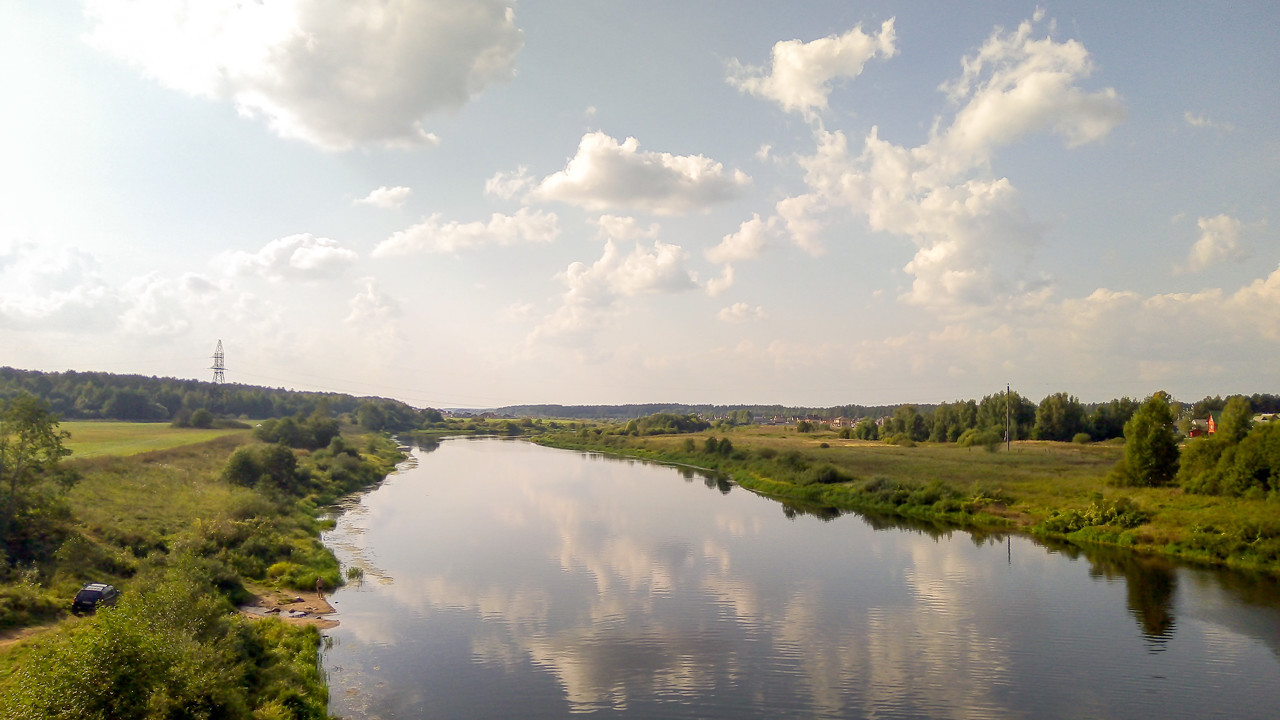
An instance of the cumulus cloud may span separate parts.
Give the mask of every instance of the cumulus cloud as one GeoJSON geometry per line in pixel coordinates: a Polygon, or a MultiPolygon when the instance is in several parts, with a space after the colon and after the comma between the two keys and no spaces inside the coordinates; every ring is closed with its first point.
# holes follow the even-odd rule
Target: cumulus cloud
{"type": "Polygon", "coordinates": [[[382,323],[400,316],[401,311],[399,305],[393,298],[383,293],[374,279],[366,276],[358,281],[360,289],[348,302],[349,313],[344,322],[351,324],[365,324],[382,323]]]}
{"type": "Polygon", "coordinates": [[[677,215],[705,210],[712,205],[737,198],[751,179],[739,169],[728,173],[720,163],[700,155],[677,156],[666,153],[641,152],[636,138],[628,138],[622,143],[602,132],[584,134],[576,153],[564,170],[545,177],[533,191],[533,197],[540,200],[558,201],[596,211],[615,209],[636,209],[664,215],[677,215]]]}
{"type": "Polygon", "coordinates": [[[100,263],[95,256],[76,248],[46,249],[31,243],[19,243],[5,247],[0,245],[0,327],[46,332],[86,334],[103,333],[143,337],[154,337],[178,335],[189,330],[193,314],[214,307],[225,289],[201,274],[187,273],[174,279],[153,273],[128,279],[119,285],[104,279],[100,263]]]}
{"type": "Polygon", "coordinates": [[[627,216],[618,216],[606,214],[601,216],[594,222],[599,228],[599,236],[602,238],[625,241],[657,237],[661,227],[656,223],[652,223],[642,228],[635,218],[627,216]]]}
{"type": "Polygon", "coordinates": [[[1185,263],[1175,268],[1177,274],[1199,272],[1223,260],[1238,260],[1246,257],[1246,251],[1241,242],[1241,237],[1243,225],[1241,221],[1224,214],[1212,218],[1200,217],[1198,223],[1201,233],[1199,238],[1192,247],[1185,263]]]}
{"type": "Polygon", "coordinates": [[[121,329],[128,334],[145,337],[155,337],[180,335],[190,329],[193,310],[209,306],[219,296],[221,289],[209,279],[194,273],[187,273],[176,279],[167,278],[156,272],[133,278],[124,283],[122,295],[128,303],[119,317],[121,329]]]}
{"type": "Polygon", "coordinates": [[[735,272],[732,265],[724,265],[720,277],[716,278],[712,278],[707,281],[706,288],[707,294],[713,297],[719,295],[728,289],[733,285],[735,278],[735,272]]]}
{"type": "Polygon", "coordinates": [[[737,232],[724,236],[719,244],[706,251],[705,255],[710,262],[725,263],[755,259],[761,255],[765,248],[778,223],[778,217],[771,218],[767,221],[761,219],[760,214],[753,214],[752,219],[742,223],[737,232]]]}
{"type": "Polygon", "coordinates": [[[919,250],[905,269],[914,279],[904,299],[914,304],[957,310],[1008,301],[1028,302],[1044,296],[1047,279],[1025,275],[1024,267],[1042,229],[1028,217],[1010,180],[990,176],[990,163],[996,149],[1038,131],[1060,134],[1069,147],[1102,138],[1125,116],[1123,104],[1113,89],[1086,92],[1079,85],[1094,69],[1088,53],[1080,43],[1036,36],[1034,22],[1024,22],[1013,33],[997,29],[975,54],[962,59],[962,76],[940,87],[959,106],[949,123],[937,118],[926,142],[911,148],[882,140],[874,126],[856,155],[842,132],[815,129],[815,154],[800,159],[809,192],[779,201],[776,211],[796,244],[812,252],[820,251],[819,235],[828,212],[848,211],[865,219],[872,230],[910,238],[919,250]]]}
{"type": "Polygon", "coordinates": [[[353,251],[342,247],[334,240],[303,233],[272,240],[256,253],[237,251],[225,254],[218,260],[234,274],[243,275],[256,275],[275,281],[284,279],[313,280],[333,277],[355,262],[359,256],[353,251]]]}
{"type": "Polygon", "coordinates": [[[775,102],[785,110],[808,114],[826,109],[833,80],[858,77],[867,62],[876,57],[886,59],[896,55],[894,18],[883,23],[877,34],[866,34],[860,24],[842,35],[834,35],[806,43],[796,40],[778,42],[773,46],[769,71],[759,67],[743,65],[735,59],[730,62],[729,83],[740,90],[775,102]]]}
{"type": "Polygon", "coordinates": [[[720,310],[717,316],[721,321],[732,323],[743,323],[752,320],[764,319],[766,314],[763,308],[759,306],[753,307],[744,302],[739,302],[720,310]]]}
{"type": "Polygon", "coordinates": [[[455,221],[443,221],[441,213],[434,213],[422,222],[404,230],[395,232],[373,250],[373,257],[387,257],[419,253],[444,253],[488,245],[508,246],[525,243],[550,243],[559,235],[558,217],[552,213],[523,208],[514,215],[494,213],[487,222],[477,221],[462,223],[455,221]]]}
{"type": "Polygon", "coordinates": [[[355,200],[355,204],[363,204],[386,209],[401,208],[412,192],[411,188],[403,186],[388,187],[382,186],[369,193],[366,197],[355,200]]]}
{"type": "Polygon", "coordinates": [[[0,244],[0,325],[19,328],[34,327],[58,331],[74,331],[115,324],[115,319],[126,306],[115,290],[102,279],[99,262],[90,254],[75,248],[46,249],[28,241],[0,244]]]}
{"type": "Polygon", "coordinates": [[[535,181],[529,174],[528,169],[520,165],[517,170],[513,172],[499,171],[485,182],[485,194],[492,197],[508,200],[526,192],[533,187],[535,181]]]}
{"type": "Polygon", "coordinates": [[[423,144],[437,141],[419,122],[428,114],[457,109],[491,85],[511,80],[523,39],[510,4],[499,0],[289,0],[266,2],[231,0],[86,0],[85,12],[91,24],[89,43],[127,62],[161,84],[192,95],[231,103],[244,115],[264,118],[277,134],[336,150],[363,144],[423,144]]]}
{"type": "Polygon", "coordinates": [[[627,310],[623,299],[642,295],[679,292],[697,288],[697,277],[684,266],[689,255],[682,247],[655,241],[652,246],[637,242],[630,253],[626,252],[610,239],[605,245],[601,258],[591,265],[574,261],[559,277],[566,287],[560,306],[535,329],[530,339],[579,337],[599,329],[606,323],[627,310]]]}

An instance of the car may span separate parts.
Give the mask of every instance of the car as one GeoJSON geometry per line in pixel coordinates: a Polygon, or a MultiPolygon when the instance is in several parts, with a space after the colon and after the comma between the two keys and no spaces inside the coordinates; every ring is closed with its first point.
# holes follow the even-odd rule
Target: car
{"type": "Polygon", "coordinates": [[[72,604],[72,610],[73,614],[92,613],[100,606],[114,606],[121,592],[109,584],[101,583],[88,583],[77,593],[72,604]]]}

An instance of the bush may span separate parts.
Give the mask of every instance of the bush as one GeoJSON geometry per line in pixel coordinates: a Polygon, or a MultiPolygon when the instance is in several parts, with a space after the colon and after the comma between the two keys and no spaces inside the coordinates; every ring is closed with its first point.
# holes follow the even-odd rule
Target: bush
{"type": "Polygon", "coordinates": [[[788,469],[797,472],[802,472],[808,468],[808,462],[802,453],[797,450],[792,449],[782,453],[776,458],[779,464],[788,469]]]}
{"type": "Polygon", "coordinates": [[[1053,533],[1066,534],[1078,531],[1088,527],[1107,525],[1127,529],[1133,528],[1148,522],[1150,517],[1128,498],[1119,498],[1109,502],[1102,500],[1095,501],[1083,511],[1074,510],[1054,511],[1037,528],[1053,533]]]}
{"type": "Polygon", "coordinates": [[[894,433],[884,438],[884,443],[902,447],[915,447],[916,443],[910,436],[905,433],[894,433]]]}
{"type": "Polygon", "coordinates": [[[855,479],[832,464],[825,464],[820,466],[811,468],[800,475],[795,482],[800,485],[845,483],[855,479]]]}
{"type": "Polygon", "coordinates": [[[1085,432],[1075,434],[1072,438],[1072,442],[1078,444],[1089,444],[1092,440],[1091,436],[1085,432]]]}
{"type": "Polygon", "coordinates": [[[986,429],[970,428],[961,433],[957,440],[957,444],[962,447],[983,446],[993,451],[1001,443],[1003,439],[999,431],[994,429],[986,429]]]}

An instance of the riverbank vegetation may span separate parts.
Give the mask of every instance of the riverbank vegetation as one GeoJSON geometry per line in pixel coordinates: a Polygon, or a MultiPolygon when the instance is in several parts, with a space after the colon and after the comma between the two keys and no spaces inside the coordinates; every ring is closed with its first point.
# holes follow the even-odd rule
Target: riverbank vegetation
{"type": "Polygon", "coordinates": [[[1225,439],[1193,439],[1179,452],[1177,425],[1166,395],[1159,393],[1136,405],[1122,426],[1123,442],[1085,442],[1073,435],[1066,441],[1030,440],[988,442],[940,442],[916,439],[904,432],[889,432],[880,440],[866,440],[823,426],[719,426],[681,434],[644,435],[619,422],[542,436],[536,441],[552,446],[609,453],[704,468],[724,475],[744,487],[807,510],[824,507],[949,524],[988,531],[1022,532],[1082,545],[1110,545],[1216,564],[1280,573],[1280,425],[1261,425],[1246,432],[1234,447],[1225,439]],[[1188,462],[1179,471],[1179,454],[1188,462]]]}
{"type": "Polygon", "coordinates": [[[250,621],[233,614],[234,604],[247,599],[246,583],[288,589],[332,588],[343,582],[336,559],[318,541],[321,509],[342,495],[381,480],[401,456],[386,435],[366,433],[320,413],[288,420],[299,430],[300,448],[265,440],[249,428],[215,433],[154,423],[142,426],[60,426],[47,406],[29,395],[0,402],[3,412],[0,499],[16,507],[1,539],[5,555],[0,566],[0,631],[45,624],[46,630],[0,653],[0,717],[197,717],[326,718],[326,687],[317,667],[318,632],[272,619],[250,621]],[[69,618],[70,598],[87,581],[109,582],[124,591],[119,605],[85,618],[69,618]],[[24,437],[45,438],[40,462],[17,463],[14,452],[24,437]],[[168,448],[138,452],[151,442],[168,448]]]}

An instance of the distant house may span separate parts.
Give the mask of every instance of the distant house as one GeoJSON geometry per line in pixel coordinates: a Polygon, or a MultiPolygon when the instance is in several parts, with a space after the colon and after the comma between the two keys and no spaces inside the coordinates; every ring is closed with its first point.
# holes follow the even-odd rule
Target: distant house
{"type": "Polygon", "coordinates": [[[1193,419],[1187,437],[1192,438],[1204,436],[1210,436],[1216,433],[1216,421],[1212,414],[1209,414],[1207,418],[1203,420],[1199,419],[1193,419]]]}

